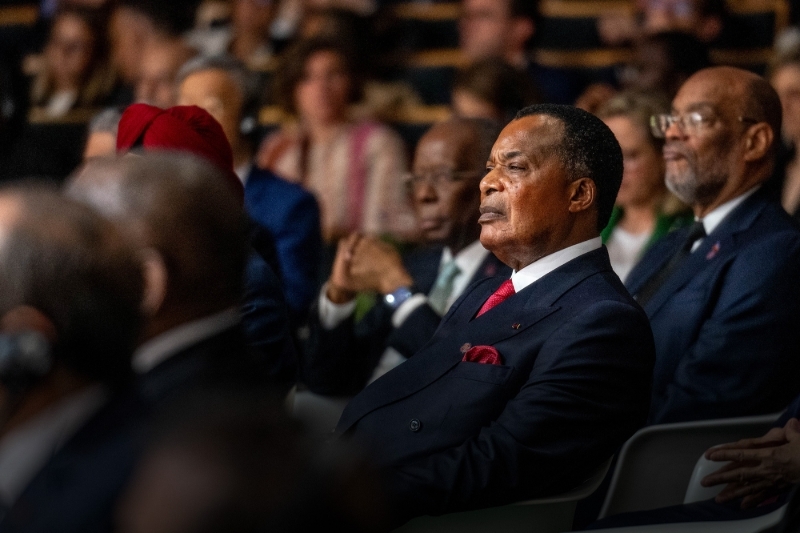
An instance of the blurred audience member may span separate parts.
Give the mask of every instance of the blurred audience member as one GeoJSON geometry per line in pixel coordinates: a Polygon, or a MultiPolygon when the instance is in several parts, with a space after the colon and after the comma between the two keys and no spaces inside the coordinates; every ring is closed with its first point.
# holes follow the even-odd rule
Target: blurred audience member
{"type": "Polygon", "coordinates": [[[621,94],[613,98],[600,109],[598,115],[613,132],[622,149],[624,164],[623,178],[609,224],[601,234],[608,251],[612,267],[623,282],[631,270],[646,250],[671,230],[692,224],[691,211],[667,191],[664,180],[663,139],[654,137],[651,132],[650,123],[651,116],[669,112],[669,102],[656,96],[631,92],[621,94]]]}
{"type": "Polygon", "coordinates": [[[231,25],[218,28],[213,27],[193,32],[189,38],[191,44],[201,50],[204,55],[211,56],[230,54],[245,65],[250,70],[257,72],[271,69],[275,58],[271,42],[270,29],[276,10],[277,0],[232,0],[230,4],[231,12],[231,25]]]}
{"type": "Polygon", "coordinates": [[[510,121],[520,109],[536,103],[540,103],[541,98],[537,89],[528,77],[505,62],[495,59],[483,59],[475,62],[469,66],[459,70],[454,81],[452,92],[452,105],[455,115],[467,118],[482,118],[504,124],[510,121]]]}
{"type": "Polygon", "coordinates": [[[762,414],[781,410],[797,393],[797,377],[800,367],[795,348],[800,342],[800,279],[795,274],[800,268],[800,231],[762,185],[773,173],[781,128],[781,105],[777,94],[762,77],[730,66],[701,70],[686,81],[672,102],[672,113],[655,116],[653,132],[665,137],[664,157],[667,188],[693,209],[696,222],[689,228],[673,232],[654,245],[628,276],[625,284],[646,311],[654,334],[657,355],[649,423],[661,423],[762,414]]]}
{"type": "Polygon", "coordinates": [[[122,112],[117,108],[108,108],[95,115],[89,123],[86,142],[83,155],[84,160],[96,157],[113,156],[116,152],[116,143],[118,127],[122,112]]]}
{"type": "MultiPolygon", "coordinates": [[[[194,11],[192,6],[197,4],[199,0],[173,0],[166,2],[159,0],[119,0],[116,4],[110,21],[109,30],[112,61],[123,82],[132,90],[141,77],[142,52],[148,44],[158,40],[169,41],[178,37],[190,28],[193,21],[194,11]]],[[[128,100],[120,103],[129,103],[133,98],[132,93],[128,100]]]]}
{"type": "Polygon", "coordinates": [[[711,65],[706,45],[690,34],[677,31],[670,31],[647,36],[635,44],[633,62],[622,70],[619,83],[626,89],[650,93],[660,93],[669,99],[673,98],[682,84],[694,73],[711,65]]]}
{"type": "Polygon", "coordinates": [[[800,145],[800,49],[796,49],[785,54],[779,55],[773,62],[770,68],[769,79],[781,100],[783,121],[781,133],[785,149],[785,168],[782,176],[776,176],[780,182],[781,195],[781,201],[786,211],[796,218],[800,215],[800,162],[798,156],[800,145]]]}
{"type": "Polygon", "coordinates": [[[629,42],[633,42],[645,35],[666,32],[678,31],[690,34],[700,41],[707,44],[716,44],[721,39],[729,21],[725,0],[642,0],[635,2],[636,11],[632,13],[625,11],[611,11],[598,19],[598,32],[605,45],[616,46],[629,42]]]}
{"type": "Polygon", "coordinates": [[[274,240],[287,302],[294,318],[305,318],[317,285],[321,245],[319,209],[313,196],[299,185],[285,181],[271,172],[254,166],[252,161],[253,149],[243,131],[245,110],[255,99],[247,73],[240,64],[232,59],[220,56],[216,58],[197,58],[184,65],[178,75],[179,105],[196,105],[208,111],[220,124],[232,147],[234,169],[244,184],[245,207],[252,218],[269,232],[274,240]]]}
{"type": "Polygon", "coordinates": [[[61,117],[74,108],[92,108],[106,104],[117,83],[106,58],[107,48],[105,38],[105,19],[100,12],[84,8],[66,7],[58,12],[53,21],[49,37],[45,46],[41,71],[35,77],[31,86],[31,104],[42,109],[47,117],[54,118],[61,117]]]}
{"type": "Polygon", "coordinates": [[[89,208],[48,190],[17,187],[0,190],[0,327],[3,349],[3,361],[0,379],[0,500],[4,509],[0,522],[0,530],[21,532],[50,531],[73,533],[88,531],[111,531],[112,510],[137,457],[139,426],[136,406],[121,394],[131,378],[131,355],[140,334],[143,279],[140,261],[119,231],[89,208]]]}
{"type": "MultiPolygon", "coordinates": [[[[193,154],[209,162],[221,172],[213,175],[223,178],[228,188],[243,205],[243,185],[233,170],[233,158],[230,146],[220,125],[207,111],[195,106],[178,106],[165,110],[142,104],[134,104],[127,109],[121,118],[116,146],[119,153],[138,148],[143,151],[176,151],[193,154]]],[[[284,297],[276,274],[279,270],[274,240],[266,230],[247,219],[250,247],[245,274],[245,287],[241,312],[248,343],[266,353],[277,380],[288,383],[294,380],[296,365],[293,347],[288,340],[288,316],[284,297]]]]}
{"type": "Polygon", "coordinates": [[[176,76],[178,71],[183,64],[197,54],[196,50],[187,45],[183,39],[176,38],[167,40],[156,40],[146,43],[141,51],[139,76],[135,88],[135,101],[149,104],[165,109],[177,104],[176,83],[176,76]]]}
{"type": "Polygon", "coordinates": [[[133,358],[133,367],[138,376],[137,387],[148,403],[158,405],[180,392],[223,382],[261,384],[267,391],[270,384],[278,384],[277,392],[287,391],[294,374],[285,317],[276,302],[272,311],[276,316],[270,325],[276,331],[271,343],[261,342],[255,350],[247,346],[241,313],[244,275],[248,256],[244,212],[219,171],[207,162],[189,155],[145,153],[137,157],[91,160],[68,183],[67,194],[96,207],[113,220],[132,238],[144,261],[146,288],[144,302],[147,318],[140,344],[133,358]]]}
{"type": "Polygon", "coordinates": [[[186,397],[158,418],[151,442],[120,509],[118,524],[120,533],[248,533],[263,531],[282,533],[313,531],[381,532],[387,530],[386,503],[375,473],[341,443],[322,448],[311,443],[304,435],[299,425],[269,401],[265,402],[260,391],[214,390],[186,397]]]}
{"type": "Polygon", "coordinates": [[[276,96],[284,109],[297,116],[297,123],[288,125],[266,138],[257,155],[258,165],[307,188],[315,194],[321,207],[323,236],[329,243],[356,230],[372,235],[387,233],[400,238],[409,238],[415,234],[414,220],[405,193],[402,177],[407,168],[405,149],[399,136],[387,127],[370,121],[354,122],[348,119],[348,106],[360,98],[361,87],[352,56],[347,49],[330,40],[317,39],[297,42],[286,54],[278,74],[276,96]]]}
{"type": "Polygon", "coordinates": [[[317,320],[313,329],[312,344],[304,371],[305,383],[313,393],[338,396],[352,395],[411,356],[429,340],[445,313],[471,283],[491,276],[508,274],[510,270],[478,242],[480,227],[477,223],[480,191],[477,183],[483,175],[487,157],[499,130],[498,126],[486,120],[457,118],[433,126],[418,143],[411,174],[407,178],[408,191],[427,247],[402,258],[390,245],[355,234],[340,242],[330,279],[320,295],[317,320]],[[356,292],[375,291],[384,297],[363,320],[355,321],[356,292]]]}
{"type": "Polygon", "coordinates": [[[501,59],[519,70],[528,74],[534,83],[542,92],[545,101],[557,103],[572,103],[577,95],[576,90],[571,81],[561,72],[535,64],[530,58],[530,43],[535,33],[538,16],[538,0],[461,0],[462,10],[459,25],[460,49],[468,62],[491,58],[501,59]]]}

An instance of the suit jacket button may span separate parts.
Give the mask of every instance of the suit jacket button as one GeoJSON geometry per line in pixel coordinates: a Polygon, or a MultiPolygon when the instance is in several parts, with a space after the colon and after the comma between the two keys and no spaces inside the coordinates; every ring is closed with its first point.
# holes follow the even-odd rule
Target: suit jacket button
{"type": "Polygon", "coordinates": [[[420,430],[422,425],[420,421],[417,419],[412,419],[409,424],[409,428],[412,432],[416,432],[420,430]]]}

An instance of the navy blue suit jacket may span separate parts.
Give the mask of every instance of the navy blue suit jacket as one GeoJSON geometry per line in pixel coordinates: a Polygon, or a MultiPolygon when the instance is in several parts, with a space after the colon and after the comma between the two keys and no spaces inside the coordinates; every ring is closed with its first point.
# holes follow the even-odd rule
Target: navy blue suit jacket
{"type": "Polygon", "coordinates": [[[450,309],[433,338],[413,357],[368,386],[347,405],[336,430],[361,441],[386,470],[390,495],[399,521],[417,515],[491,506],[542,495],[552,495],[580,483],[644,423],[648,408],[654,355],[652,335],[645,315],[611,269],[605,247],[573,259],[477,318],[472,317],[505,279],[496,276],[473,285],[450,309]],[[502,355],[502,366],[461,361],[466,345],[491,345],[502,355]]]}
{"type": "MultiPolygon", "coordinates": [[[[379,301],[357,324],[352,316],[332,330],[325,330],[319,323],[318,313],[312,312],[310,317],[311,335],[304,363],[303,381],[310,391],[320,394],[339,396],[351,396],[363,389],[387,347],[391,346],[408,358],[418,351],[433,335],[442,318],[427,303],[414,310],[398,328],[392,326],[393,310],[379,301]]],[[[429,293],[438,275],[443,249],[439,247],[429,247],[415,251],[404,258],[404,265],[414,281],[413,292],[429,293]]],[[[496,275],[509,276],[512,270],[497,259],[493,254],[489,254],[472,277],[470,284],[496,275]]]]}
{"type": "MultiPolygon", "coordinates": [[[[800,369],[800,233],[791,219],[777,204],[770,201],[762,189],[747,199],[724,219],[644,306],[654,333],[657,354],[649,423],[660,423],[761,414],[780,411],[800,390],[797,381],[800,369]]],[[[670,260],[687,237],[688,228],[670,233],[650,249],[628,277],[626,285],[633,295],[670,260]]]]}
{"type": "Polygon", "coordinates": [[[320,217],[318,205],[313,195],[300,186],[286,181],[268,171],[253,166],[245,183],[245,208],[253,220],[269,231],[273,238],[280,268],[279,275],[283,284],[287,304],[295,317],[304,317],[314,297],[318,281],[318,268],[320,263],[321,243],[320,217]]]}

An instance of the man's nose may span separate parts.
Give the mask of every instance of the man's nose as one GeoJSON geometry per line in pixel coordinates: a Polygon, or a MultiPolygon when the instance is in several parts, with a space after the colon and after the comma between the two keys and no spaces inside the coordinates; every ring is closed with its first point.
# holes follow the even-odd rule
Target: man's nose
{"type": "Polygon", "coordinates": [[[684,130],[678,121],[672,121],[667,128],[664,133],[664,138],[668,140],[671,139],[679,139],[684,138],[686,134],[684,130]]]}
{"type": "Polygon", "coordinates": [[[479,185],[480,191],[482,196],[487,196],[502,189],[502,182],[498,178],[497,169],[493,169],[486,174],[481,180],[479,185]]]}
{"type": "Polygon", "coordinates": [[[437,201],[439,196],[435,186],[428,180],[421,180],[423,181],[414,187],[414,200],[421,203],[431,203],[437,201]]]}

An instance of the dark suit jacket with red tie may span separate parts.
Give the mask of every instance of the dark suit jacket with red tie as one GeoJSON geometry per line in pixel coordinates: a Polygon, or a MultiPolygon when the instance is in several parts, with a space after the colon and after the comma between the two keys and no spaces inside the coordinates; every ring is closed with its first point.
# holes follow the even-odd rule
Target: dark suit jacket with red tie
{"type": "Polygon", "coordinates": [[[553,495],[579,484],[644,423],[649,403],[654,354],[652,334],[646,316],[613,273],[605,247],[583,255],[554,270],[476,319],[472,317],[505,279],[497,277],[475,283],[452,307],[432,339],[413,357],[367,387],[348,404],[336,430],[362,442],[386,471],[389,490],[398,522],[423,514],[433,514],[497,505],[544,495],[553,495]],[[462,351],[469,346],[491,345],[501,354],[503,365],[462,362],[462,351]]]}

